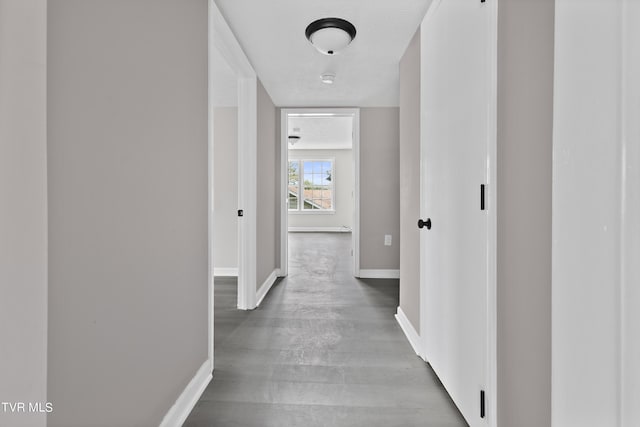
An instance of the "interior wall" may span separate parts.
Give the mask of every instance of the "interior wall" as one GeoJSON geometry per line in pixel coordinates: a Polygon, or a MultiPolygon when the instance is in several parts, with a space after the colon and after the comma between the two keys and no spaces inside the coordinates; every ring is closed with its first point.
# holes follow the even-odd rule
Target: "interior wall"
{"type": "MultiPolygon", "coordinates": [[[[43,406],[47,399],[46,387],[47,349],[47,194],[46,135],[46,14],[47,2],[43,0],[0,0],[0,237],[0,334],[2,341],[0,348],[0,398],[1,402],[42,402],[43,406]]],[[[23,427],[46,426],[46,413],[11,413],[0,408],[0,425],[23,427]]]]}
{"type": "Polygon", "coordinates": [[[373,107],[360,109],[360,269],[391,269],[396,270],[400,268],[400,241],[399,148],[399,107],[373,107]],[[392,234],[392,246],[384,246],[384,237],[392,234]]]}
{"type": "Polygon", "coordinates": [[[353,225],[354,205],[354,201],[352,196],[354,189],[354,170],[352,150],[289,150],[289,160],[304,159],[317,160],[330,159],[334,159],[334,171],[333,175],[335,204],[335,213],[327,214],[293,213],[289,213],[288,218],[289,227],[334,228],[351,229],[353,225]]]}
{"type": "Polygon", "coordinates": [[[506,0],[499,3],[498,32],[497,212],[497,361],[498,420],[499,426],[537,427],[550,425],[551,413],[551,263],[553,82],[554,46],[554,0],[506,0]]]}
{"type": "Polygon", "coordinates": [[[418,29],[407,48],[400,62],[399,158],[400,163],[399,174],[400,198],[400,298],[400,307],[416,331],[420,334],[420,231],[417,226],[417,222],[420,217],[420,29],[418,29]]]}
{"type": "Polygon", "coordinates": [[[621,418],[623,427],[632,427],[640,424],[640,384],[640,335],[637,328],[640,323],[640,276],[640,193],[640,110],[640,54],[640,28],[637,24],[640,20],[640,2],[634,1],[623,2],[622,17],[624,66],[623,71],[624,87],[622,92],[623,98],[623,117],[622,121],[623,131],[623,193],[622,216],[622,274],[620,298],[622,302],[621,337],[622,354],[621,377],[622,385],[621,418]]]}
{"type": "Polygon", "coordinates": [[[147,0],[128,2],[59,0],[49,3],[48,26],[49,306],[48,396],[55,408],[48,421],[49,427],[102,426],[157,426],[208,357],[208,201],[207,1],[147,0]]]}
{"type": "Polygon", "coordinates": [[[639,320],[638,267],[639,245],[638,172],[640,168],[638,116],[640,93],[637,20],[640,16],[638,4],[632,1],[586,2],[556,0],[556,52],[554,121],[553,312],[553,426],[636,426],[640,421],[637,399],[640,394],[640,374],[637,363],[640,352],[637,329],[639,320]]]}
{"type": "Polygon", "coordinates": [[[256,288],[259,289],[272,272],[280,267],[279,252],[279,232],[280,214],[278,201],[279,197],[280,169],[279,158],[277,153],[280,149],[279,142],[276,138],[276,130],[277,124],[276,109],[269,95],[260,81],[258,79],[257,92],[257,205],[258,212],[257,219],[257,247],[256,288]]]}
{"type": "Polygon", "coordinates": [[[219,272],[225,270],[238,268],[238,219],[237,215],[238,205],[238,113],[237,107],[216,107],[214,111],[214,268],[219,272]]]}

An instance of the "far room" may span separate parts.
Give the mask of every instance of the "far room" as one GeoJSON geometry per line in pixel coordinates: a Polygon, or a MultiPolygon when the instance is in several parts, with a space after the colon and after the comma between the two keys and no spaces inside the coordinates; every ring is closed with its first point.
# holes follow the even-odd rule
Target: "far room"
{"type": "Polygon", "coordinates": [[[357,116],[356,111],[347,109],[294,109],[283,111],[283,128],[285,132],[287,157],[286,168],[287,232],[288,230],[289,262],[295,262],[297,255],[320,246],[332,247],[336,244],[343,249],[348,259],[352,259],[354,247],[353,240],[355,221],[355,202],[357,198],[355,182],[356,158],[354,154],[354,143],[357,116]]]}

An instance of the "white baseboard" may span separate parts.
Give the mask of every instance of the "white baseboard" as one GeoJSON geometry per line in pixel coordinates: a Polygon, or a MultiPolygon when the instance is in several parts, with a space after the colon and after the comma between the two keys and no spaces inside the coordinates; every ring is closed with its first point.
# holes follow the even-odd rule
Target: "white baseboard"
{"type": "Polygon", "coordinates": [[[212,360],[206,360],[169,410],[164,417],[159,427],[181,427],[193,409],[212,378],[212,360]]]}
{"type": "Polygon", "coordinates": [[[288,230],[290,232],[340,232],[349,233],[352,231],[351,228],[345,227],[289,227],[288,230]]]}
{"type": "Polygon", "coordinates": [[[397,321],[415,352],[419,356],[424,359],[421,353],[420,348],[420,337],[419,335],[400,307],[398,307],[395,317],[397,321]]]}
{"type": "Polygon", "coordinates": [[[239,276],[238,275],[238,268],[214,268],[214,276],[235,277],[239,276]]]}
{"type": "Polygon", "coordinates": [[[400,270],[384,269],[360,269],[359,275],[358,277],[362,278],[385,279],[400,279],[400,270]]]}
{"type": "Polygon", "coordinates": [[[256,296],[257,302],[256,307],[260,305],[262,301],[265,297],[272,286],[275,282],[280,273],[280,269],[274,269],[260,287],[257,292],[256,296]]]}

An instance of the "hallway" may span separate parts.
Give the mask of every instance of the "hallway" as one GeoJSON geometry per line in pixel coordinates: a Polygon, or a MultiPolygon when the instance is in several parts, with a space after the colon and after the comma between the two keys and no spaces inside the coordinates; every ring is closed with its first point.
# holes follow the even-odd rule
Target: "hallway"
{"type": "Polygon", "coordinates": [[[184,425],[188,427],[237,426],[291,426],[412,426],[435,427],[462,426],[466,424],[431,370],[412,350],[394,317],[398,302],[398,281],[375,279],[359,280],[351,277],[350,234],[290,233],[289,238],[289,276],[275,284],[258,309],[247,312],[236,310],[236,280],[227,278],[215,279],[215,376],[184,425]]]}

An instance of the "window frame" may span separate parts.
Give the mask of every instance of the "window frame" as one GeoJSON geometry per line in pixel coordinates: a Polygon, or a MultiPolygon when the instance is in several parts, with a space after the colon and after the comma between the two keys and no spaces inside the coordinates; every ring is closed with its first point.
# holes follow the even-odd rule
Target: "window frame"
{"type": "Polygon", "coordinates": [[[336,208],[335,204],[336,198],[336,183],[335,185],[336,174],[335,157],[315,158],[288,158],[287,162],[298,162],[298,173],[299,177],[298,182],[298,205],[297,209],[291,209],[289,202],[289,197],[287,197],[287,211],[289,214],[300,215],[317,215],[336,214],[336,208]],[[331,171],[332,171],[330,184],[331,194],[331,209],[303,209],[304,202],[304,194],[303,188],[304,182],[304,162],[331,162],[331,171]]]}

